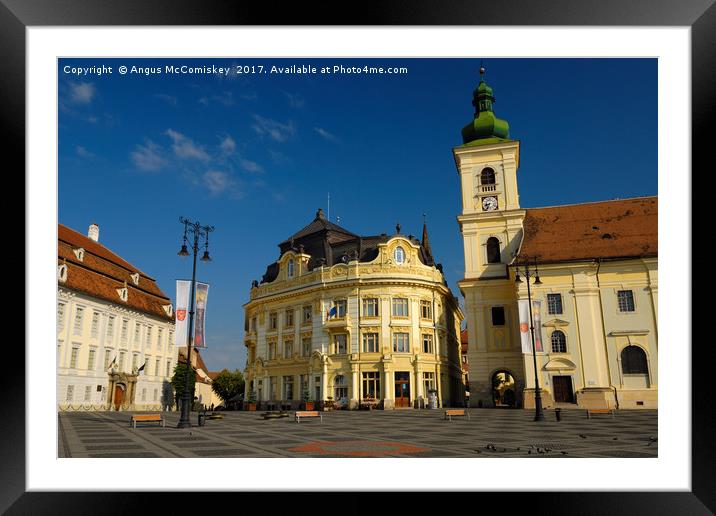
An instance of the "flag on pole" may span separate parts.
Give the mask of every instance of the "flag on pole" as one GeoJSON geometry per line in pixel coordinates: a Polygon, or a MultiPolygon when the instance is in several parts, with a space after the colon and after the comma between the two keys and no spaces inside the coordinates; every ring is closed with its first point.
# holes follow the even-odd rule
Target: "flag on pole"
{"type": "Polygon", "coordinates": [[[533,312],[534,330],[535,348],[538,353],[543,351],[541,336],[541,300],[533,300],[532,305],[533,312]]]}
{"type": "Polygon", "coordinates": [[[196,316],[194,336],[194,346],[198,348],[206,348],[205,330],[206,308],[209,285],[205,283],[196,282],[196,316]]]}
{"type": "Polygon", "coordinates": [[[137,373],[138,373],[144,370],[146,365],[146,360],[142,365],[137,371],[137,373]]]}
{"type": "Polygon", "coordinates": [[[117,357],[115,354],[115,356],[108,366],[107,369],[111,369],[112,367],[116,362],[117,357]]]}
{"type": "Polygon", "coordinates": [[[334,306],[327,312],[327,319],[329,319],[337,315],[337,308],[338,307],[334,306]]]}

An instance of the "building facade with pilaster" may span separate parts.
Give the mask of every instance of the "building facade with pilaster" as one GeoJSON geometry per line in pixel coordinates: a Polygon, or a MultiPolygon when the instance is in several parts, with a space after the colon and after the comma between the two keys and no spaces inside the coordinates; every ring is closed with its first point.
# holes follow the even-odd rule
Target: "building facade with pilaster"
{"type": "Polygon", "coordinates": [[[279,259],[269,266],[261,281],[255,281],[250,291],[250,301],[244,305],[246,317],[245,329],[247,393],[254,392],[260,407],[287,405],[297,409],[305,397],[320,404],[333,403],[350,409],[372,401],[384,409],[423,407],[430,391],[435,389],[440,406],[463,404],[464,392],[460,362],[460,323],[463,318],[458,302],[447,286],[439,265],[433,259],[426,226],[421,240],[401,233],[398,225],[395,234],[361,237],[327,220],[319,209],[313,221],[280,245],[279,259]]]}
{"type": "Polygon", "coordinates": [[[509,137],[509,125],[493,113],[494,94],[483,78],[473,93],[474,120],[462,130],[463,144],[453,149],[462,195],[462,213],[457,217],[464,244],[465,274],[458,284],[465,300],[469,347],[471,406],[509,406],[534,407],[535,379],[534,357],[535,353],[543,406],[574,406],[592,408],[657,408],[658,381],[658,197],[645,197],[539,208],[524,208],[520,205],[518,185],[520,142],[509,137]],[[522,346],[523,337],[530,340],[528,320],[520,320],[518,303],[529,299],[540,302],[539,314],[533,304],[536,353],[522,346]],[[533,277],[518,276],[518,267],[528,262],[533,277]],[[534,283],[536,271],[541,283],[534,283]]]}
{"type": "Polygon", "coordinates": [[[59,410],[154,410],[170,408],[174,404],[170,383],[177,357],[173,336],[174,330],[173,308],[170,300],[158,287],[155,280],[126,261],[99,242],[99,226],[91,224],[87,237],[63,225],[58,225],[57,374],[57,404],[59,410]]]}

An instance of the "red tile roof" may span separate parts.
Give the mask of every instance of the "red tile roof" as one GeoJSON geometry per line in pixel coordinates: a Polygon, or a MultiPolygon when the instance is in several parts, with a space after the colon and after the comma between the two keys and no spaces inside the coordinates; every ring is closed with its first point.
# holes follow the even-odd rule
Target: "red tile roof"
{"type": "Polygon", "coordinates": [[[168,316],[163,307],[171,304],[171,300],[164,294],[153,279],[102,245],[75,231],[60,224],[58,228],[58,264],[66,264],[68,268],[66,281],[60,285],[118,305],[125,305],[138,311],[170,321],[174,321],[173,316],[168,316]],[[117,291],[126,285],[128,290],[127,301],[122,301],[117,291]],[[79,248],[84,249],[84,256],[81,262],[74,251],[79,248]],[[139,283],[135,285],[131,274],[139,274],[139,283]]]}
{"type": "Polygon", "coordinates": [[[537,258],[538,262],[549,263],[568,261],[646,257],[653,257],[658,255],[658,198],[654,196],[543,208],[527,209],[523,225],[524,229],[524,237],[517,260],[528,258],[537,258]]]}

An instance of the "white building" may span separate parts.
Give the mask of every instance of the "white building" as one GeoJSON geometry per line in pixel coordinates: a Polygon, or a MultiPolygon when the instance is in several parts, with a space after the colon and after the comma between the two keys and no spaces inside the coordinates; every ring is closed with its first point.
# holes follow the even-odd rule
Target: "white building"
{"type": "Polygon", "coordinates": [[[174,321],[171,301],[159,288],[153,279],[99,243],[99,226],[91,224],[87,237],[63,225],[58,225],[58,257],[57,352],[58,410],[154,410],[173,406],[170,381],[177,359],[177,353],[173,342],[174,321]]]}

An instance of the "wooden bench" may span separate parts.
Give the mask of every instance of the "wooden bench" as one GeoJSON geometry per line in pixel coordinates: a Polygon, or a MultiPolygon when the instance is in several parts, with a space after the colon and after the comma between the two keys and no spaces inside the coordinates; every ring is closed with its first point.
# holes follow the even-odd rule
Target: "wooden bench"
{"type": "Polygon", "coordinates": [[[302,418],[319,417],[321,422],[322,422],[322,415],[320,412],[316,411],[296,411],[295,416],[295,421],[300,424],[300,418],[302,418]]]}
{"type": "Polygon", "coordinates": [[[615,411],[614,409],[606,408],[601,408],[599,409],[587,409],[587,417],[591,419],[591,414],[607,414],[611,413],[611,414],[614,419],[615,415],[615,411]]]}
{"type": "Polygon", "coordinates": [[[220,413],[211,413],[206,416],[207,419],[215,420],[224,419],[224,414],[220,413]]]}
{"type": "Polygon", "coordinates": [[[464,409],[446,409],[445,412],[444,419],[452,420],[450,419],[454,416],[467,416],[468,421],[470,418],[470,416],[468,412],[464,409]]]}
{"type": "Polygon", "coordinates": [[[162,414],[140,414],[132,416],[130,422],[135,429],[137,422],[160,422],[163,428],[165,426],[165,422],[161,415],[162,414]]]}

